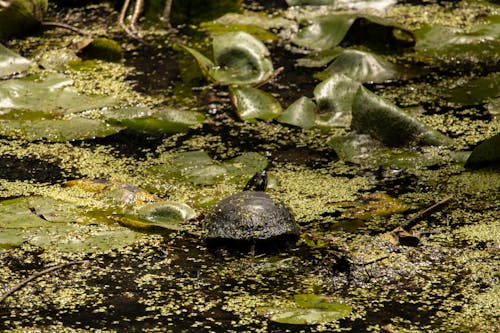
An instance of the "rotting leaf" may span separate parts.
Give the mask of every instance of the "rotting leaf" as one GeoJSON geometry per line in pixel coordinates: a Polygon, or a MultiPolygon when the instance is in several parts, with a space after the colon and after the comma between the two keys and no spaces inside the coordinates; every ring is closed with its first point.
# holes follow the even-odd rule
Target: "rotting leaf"
{"type": "Polygon", "coordinates": [[[418,121],[403,111],[395,105],[376,95],[363,87],[359,87],[354,99],[352,107],[352,120],[351,125],[352,129],[362,133],[368,134],[390,147],[399,146],[403,146],[415,144],[420,145],[448,145],[452,143],[452,140],[437,131],[418,121]]]}
{"type": "Polygon", "coordinates": [[[494,165],[498,165],[500,162],[500,132],[492,137],[484,141],[475,147],[465,164],[465,167],[473,169],[477,169],[482,167],[494,165]]]}
{"type": "Polygon", "coordinates": [[[21,56],[7,48],[4,45],[0,44],[0,79],[14,75],[25,71],[31,66],[31,62],[27,59],[21,56]]]}
{"type": "Polygon", "coordinates": [[[268,120],[278,117],[282,113],[282,109],[278,101],[271,95],[259,89],[248,86],[234,86],[230,88],[231,96],[238,115],[242,120],[253,122],[257,119],[268,120]]]}
{"type": "Polygon", "coordinates": [[[160,201],[162,202],[153,203],[143,206],[135,213],[123,214],[116,217],[119,222],[125,226],[139,229],[157,227],[173,230],[185,230],[188,226],[182,223],[193,218],[197,215],[193,208],[183,203],[177,203],[166,201],[160,201]]]}

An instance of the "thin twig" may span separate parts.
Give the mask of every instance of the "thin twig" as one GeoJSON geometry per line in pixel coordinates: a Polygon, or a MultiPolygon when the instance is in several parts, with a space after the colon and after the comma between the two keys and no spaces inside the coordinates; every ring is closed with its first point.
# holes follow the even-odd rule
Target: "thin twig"
{"type": "Polygon", "coordinates": [[[67,266],[89,262],[86,260],[82,260],[80,261],[75,261],[63,263],[55,266],[50,267],[34,274],[23,280],[19,283],[3,294],[0,298],[0,303],[1,303],[9,296],[16,291],[20,289],[26,285],[29,282],[43,275],[56,270],[61,269],[67,266]]]}
{"type": "Polygon", "coordinates": [[[55,27],[64,29],[72,31],[84,36],[90,36],[91,34],[85,31],[72,26],[64,23],[56,22],[43,21],[41,24],[45,27],[55,27]]]}
{"type": "Polygon", "coordinates": [[[445,205],[449,203],[454,197],[455,196],[451,195],[447,197],[427,208],[417,213],[410,219],[409,219],[403,227],[404,230],[408,231],[413,228],[416,224],[420,220],[427,215],[435,211],[445,205]]]}

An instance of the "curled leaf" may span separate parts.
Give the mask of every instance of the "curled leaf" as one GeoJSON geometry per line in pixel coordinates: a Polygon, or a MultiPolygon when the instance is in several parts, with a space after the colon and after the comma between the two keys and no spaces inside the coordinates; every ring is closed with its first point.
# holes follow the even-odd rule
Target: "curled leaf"
{"type": "Polygon", "coordinates": [[[242,120],[251,121],[255,121],[256,119],[269,120],[277,117],[281,114],[282,109],[278,101],[271,95],[259,89],[248,86],[236,86],[229,89],[238,115],[242,120]]]}
{"type": "Polygon", "coordinates": [[[466,162],[465,167],[475,169],[483,167],[500,163],[500,132],[492,137],[486,140],[481,143],[474,149],[469,157],[466,162]]]}
{"type": "Polygon", "coordinates": [[[446,145],[451,144],[451,140],[442,134],[410,116],[395,105],[374,94],[363,87],[359,87],[354,99],[352,107],[352,119],[351,128],[359,132],[368,134],[381,141],[388,146],[403,146],[411,144],[432,145],[446,145]]]}
{"type": "Polygon", "coordinates": [[[4,46],[0,43],[0,78],[5,77],[25,71],[30,67],[31,63],[28,59],[22,57],[4,46]]]}

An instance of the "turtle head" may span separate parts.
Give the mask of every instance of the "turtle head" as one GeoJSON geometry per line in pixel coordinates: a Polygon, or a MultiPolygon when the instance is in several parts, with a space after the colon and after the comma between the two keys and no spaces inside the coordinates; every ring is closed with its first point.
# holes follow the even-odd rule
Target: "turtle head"
{"type": "Polygon", "coordinates": [[[266,170],[262,170],[254,175],[247,183],[243,190],[246,191],[265,191],[267,187],[267,174],[266,170]]]}

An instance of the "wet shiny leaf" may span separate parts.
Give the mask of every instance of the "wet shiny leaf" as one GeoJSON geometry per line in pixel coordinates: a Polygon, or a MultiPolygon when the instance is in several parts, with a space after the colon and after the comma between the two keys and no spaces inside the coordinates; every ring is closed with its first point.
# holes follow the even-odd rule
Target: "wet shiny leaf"
{"type": "Polygon", "coordinates": [[[351,128],[359,132],[368,134],[387,145],[392,147],[397,146],[404,146],[413,144],[422,145],[447,145],[452,143],[451,139],[419,121],[403,111],[395,105],[376,95],[371,92],[364,87],[360,87],[355,95],[352,107],[352,119],[351,128]]]}
{"type": "Polygon", "coordinates": [[[248,86],[238,86],[229,88],[236,110],[236,112],[241,119],[252,122],[257,119],[268,120],[278,117],[281,113],[282,109],[278,101],[271,95],[259,89],[248,86]]]}
{"type": "Polygon", "coordinates": [[[335,74],[343,74],[359,82],[383,82],[395,78],[399,76],[403,76],[395,65],[372,53],[355,50],[345,50],[335,58],[331,64],[323,71],[314,75],[319,79],[324,80],[335,74]]]}

